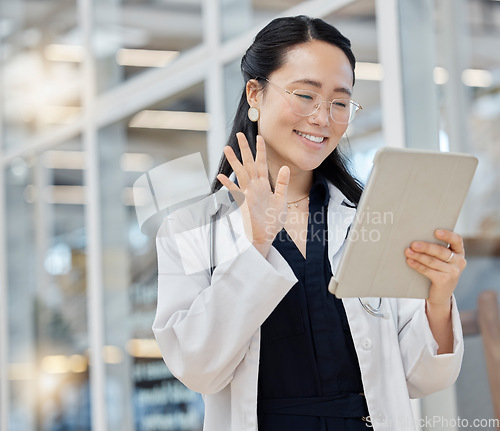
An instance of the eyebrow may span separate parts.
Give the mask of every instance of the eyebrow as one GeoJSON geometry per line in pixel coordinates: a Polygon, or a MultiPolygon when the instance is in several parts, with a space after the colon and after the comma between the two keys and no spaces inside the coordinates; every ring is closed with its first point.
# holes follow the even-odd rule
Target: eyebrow
{"type": "MultiPolygon", "coordinates": [[[[319,82],[311,79],[300,79],[295,81],[294,81],[290,84],[301,83],[302,83],[310,85],[319,89],[321,89],[323,85],[319,82]]],[[[347,88],[344,87],[334,88],[334,92],[338,92],[346,94],[350,97],[352,95],[351,91],[347,88]]]]}

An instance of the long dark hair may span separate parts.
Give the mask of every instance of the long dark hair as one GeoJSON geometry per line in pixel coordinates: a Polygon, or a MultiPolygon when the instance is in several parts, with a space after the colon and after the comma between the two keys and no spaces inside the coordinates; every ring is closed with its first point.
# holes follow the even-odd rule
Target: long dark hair
{"type": "MultiPolygon", "coordinates": [[[[327,42],[341,49],[347,57],[353,70],[353,85],[354,81],[355,58],[351,50],[351,42],[334,27],[322,20],[301,15],[294,17],[285,17],[275,19],[259,32],[241,60],[241,70],[245,83],[252,79],[257,79],[264,90],[267,83],[266,79],[270,74],[284,65],[287,52],[293,46],[315,40],[327,42]]],[[[349,171],[346,158],[337,147],[323,162],[316,170],[341,190],[350,201],[358,204],[362,191],[362,187],[358,180],[353,177],[349,171]]],[[[241,161],[241,157],[236,136],[236,132],[243,132],[248,140],[252,152],[255,158],[256,151],[257,123],[249,120],[247,114],[249,107],[244,86],[236,112],[231,133],[227,142],[241,161]]],[[[222,173],[228,176],[232,173],[232,168],[223,154],[216,174],[222,173]]],[[[221,188],[221,183],[215,178],[212,184],[213,193],[221,188]]]]}

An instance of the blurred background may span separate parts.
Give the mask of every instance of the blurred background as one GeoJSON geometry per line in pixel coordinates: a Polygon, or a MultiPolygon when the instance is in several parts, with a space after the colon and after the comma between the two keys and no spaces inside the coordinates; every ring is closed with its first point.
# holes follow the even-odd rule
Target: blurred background
{"type": "MultiPolygon", "coordinates": [[[[478,292],[488,289],[500,291],[500,1],[483,0],[1,0],[0,13],[0,431],[60,430],[201,431],[203,400],[173,378],[162,361],[151,330],[156,305],[157,273],[154,237],[143,235],[136,217],[132,188],[135,180],[149,170],[183,156],[200,153],[210,180],[217,165],[243,84],[238,62],[258,30],[276,16],[304,14],[323,18],[349,37],[358,61],[354,97],[363,107],[340,146],[352,159],[354,172],[365,182],[376,150],[385,145],[472,153],[480,162],[456,230],[466,238],[468,266],[455,293],[461,310],[475,310],[478,292]]],[[[453,388],[415,403],[416,414],[477,419],[494,418],[481,335],[473,331],[467,336],[463,370],[453,388]]],[[[478,429],[495,429],[484,422],[478,429]]],[[[458,429],[451,421],[445,429],[458,429]]]]}

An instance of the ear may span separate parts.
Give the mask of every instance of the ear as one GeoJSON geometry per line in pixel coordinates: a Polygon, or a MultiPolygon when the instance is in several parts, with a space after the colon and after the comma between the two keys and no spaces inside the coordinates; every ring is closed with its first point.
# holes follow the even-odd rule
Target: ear
{"type": "Polygon", "coordinates": [[[246,85],[246,92],[247,100],[248,104],[252,107],[259,107],[261,99],[262,94],[261,92],[262,88],[259,82],[255,79],[250,79],[246,85]]]}

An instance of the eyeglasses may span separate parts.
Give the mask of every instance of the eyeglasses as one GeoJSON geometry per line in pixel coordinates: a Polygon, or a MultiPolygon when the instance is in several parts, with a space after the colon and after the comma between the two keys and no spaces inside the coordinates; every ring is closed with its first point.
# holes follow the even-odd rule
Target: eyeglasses
{"type": "Polygon", "coordinates": [[[296,89],[297,90],[292,91],[282,88],[271,82],[266,78],[264,78],[267,82],[275,87],[284,91],[291,96],[289,100],[290,106],[293,112],[297,115],[305,117],[310,116],[317,112],[323,102],[330,104],[330,116],[333,121],[340,124],[347,124],[351,123],[362,106],[351,99],[335,99],[331,101],[325,100],[318,94],[312,91],[296,89]]]}

